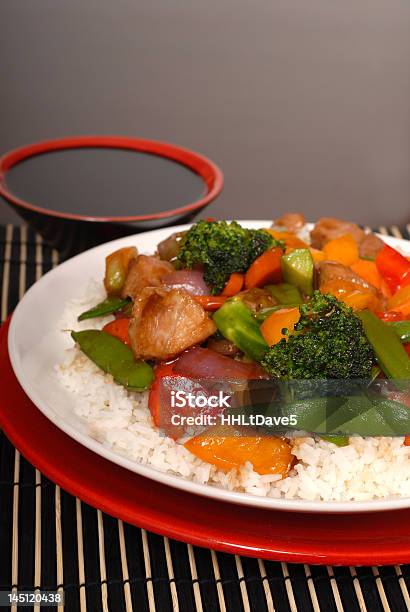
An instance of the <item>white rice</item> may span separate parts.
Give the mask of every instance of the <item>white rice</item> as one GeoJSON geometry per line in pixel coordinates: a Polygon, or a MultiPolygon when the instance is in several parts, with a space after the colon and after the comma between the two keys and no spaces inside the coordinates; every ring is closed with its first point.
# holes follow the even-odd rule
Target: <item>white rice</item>
{"type": "Polygon", "coordinates": [[[294,439],[292,452],[298,461],[287,477],[282,479],[277,475],[260,475],[254,471],[250,462],[237,471],[224,472],[192,455],[185,447],[169,438],[162,436],[152,425],[147,403],[147,393],[129,392],[114,382],[110,376],[103,373],[73,345],[67,329],[100,328],[113,317],[94,319],[78,323],[76,319],[79,313],[103,299],[105,293],[100,283],[92,282],[86,297],[82,300],[73,300],[67,305],[60,324],[61,333],[65,335],[68,347],[65,362],[56,366],[57,374],[62,385],[73,395],[73,411],[87,424],[90,435],[104,445],[119,454],[144,465],[200,483],[255,495],[278,498],[331,501],[366,500],[389,497],[410,497],[410,447],[404,446],[402,437],[392,438],[371,438],[351,437],[349,446],[339,447],[325,441],[307,437],[294,439]]]}

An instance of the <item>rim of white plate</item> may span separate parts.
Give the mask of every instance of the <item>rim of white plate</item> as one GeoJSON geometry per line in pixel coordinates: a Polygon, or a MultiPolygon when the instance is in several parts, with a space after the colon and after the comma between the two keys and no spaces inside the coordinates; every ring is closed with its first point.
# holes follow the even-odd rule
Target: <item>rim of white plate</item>
{"type": "MultiPolygon", "coordinates": [[[[267,509],[297,512],[332,513],[349,513],[383,511],[388,511],[410,507],[410,497],[402,498],[390,498],[365,501],[351,501],[333,502],[261,497],[247,493],[230,491],[211,485],[195,483],[179,476],[160,471],[152,467],[139,464],[132,460],[118,454],[64,420],[49,407],[45,399],[33,386],[23,365],[19,348],[22,340],[19,336],[20,324],[30,311],[33,303],[44,300],[43,291],[56,279],[78,268],[84,276],[88,256],[101,254],[102,260],[107,253],[123,246],[136,245],[147,240],[154,246],[163,238],[172,233],[189,228],[191,224],[187,224],[153,230],[136,234],[105,243],[73,257],[47,273],[31,286],[17,306],[12,316],[8,337],[8,349],[13,370],[21,386],[34,404],[53,424],[82,445],[106,459],[144,477],[187,492],[225,502],[267,509]]],[[[396,246],[410,255],[410,241],[389,236],[380,235],[388,244],[396,246]]],[[[272,221],[240,220],[241,223],[250,228],[268,227],[272,221]]],[[[79,426],[82,421],[77,417],[79,426]]],[[[45,307],[44,316],[48,316],[45,307]]]]}

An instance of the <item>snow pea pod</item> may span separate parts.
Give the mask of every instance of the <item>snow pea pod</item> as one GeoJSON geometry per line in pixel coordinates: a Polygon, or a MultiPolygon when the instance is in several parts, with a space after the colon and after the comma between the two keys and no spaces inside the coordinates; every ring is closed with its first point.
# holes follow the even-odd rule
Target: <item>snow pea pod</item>
{"type": "Polygon", "coordinates": [[[133,391],[148,389],[153,379],[153,368],[142,360],[135,360],[134,356],[131,349],[118,339],[103,331],[95,330],[85,330],[80,332],[72,331],[71,334],[73,340],[78,343],[81,350],[100,368],[105,372],[111,374],[114,380],[128,389],[133,391]]]}
{"type": "MultiPolygon", "coordinates": [[[[318,434],[329,441],[335,436],[342,438],[350,435],[373,436],[399,436],[406,435],[410,430],[410,411],[406,405],[386,397],[378,397],[363,393],[362,395],[352,396],[344,398],[330,397],[315,398],[295,401],[281,406],[282,415],[296,417],[297,424],[287,428],[310,432],[318,434]]],[[[273,413],[277,415],[278,409],[274,408],[273,413]]]]}
{"type": "Polygon", "coordinates": [[[340,406],[344,400],[339,398],[329,397],[318,397],[309,399],[299,399],[283,403],[281,402],[274,402],[267,406],[263,412],[267,416],[274,417],[280,415],[283,417],[288,417],[290,423],[292,418],[297,422],[292,426],[290,425],[285,428],[288,430],[297,430],[321,434],[325,434],[329,433],[326,425],[327,418],[329,414],[333,414],[340,406]]]}
{"type": "Polygon", "coordinates": [[[349,438],[346,436],[333,436],[335,435],[327,436],[322,436],[324,435],[320,436],[322,440],[332,443],[339,447],[343,447],[348,445],[349,443],[349,438]]]}
{"type": "Polygon", "coordinates": [[[378,363],[388,377],[395,379],[410,380],[410,360],[395,331],[371,312],[366,310],[356,313],[360,319],[369,342],[372,346],[377,359],[378,363]]]}
{"type": "Polygon", "coordinates": [[[326,419],[326,428],[329,433],[343,435],[380,436],[384,436],[405,435],[410,429],[410,412],[406,406],[398,402],[381,397],[374,397],[363,395],[349,397],[345,403],[333,414],[326,419]]]}
{"type": "Polygon", "coordinates": [[[403,343],[410,342],[410,321],[390,321],[385,324],[393,329],[403,343]]]}
{"type": "Polygon", "coordinates": [[[130,303],[130,299],[123,299],[119,297],[114,296],[110,296],[95,306],[79,315],[77,320],[80,321],[92,318],[100,317],[117,312],[126,306],[130,303]]]}

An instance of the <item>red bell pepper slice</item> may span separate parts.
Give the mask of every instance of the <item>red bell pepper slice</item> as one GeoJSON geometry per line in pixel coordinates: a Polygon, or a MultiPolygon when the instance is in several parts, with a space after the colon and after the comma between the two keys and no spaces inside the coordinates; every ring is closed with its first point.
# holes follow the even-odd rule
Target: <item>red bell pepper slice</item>
{"type": "Polygon", "coordinates": [[[384,312],[377,312],[375,313],[377,317],[383,321],[387,322],[398,321],[405,321],[410,319],[410,316],[397,311],[386,311],[384,312]]]}
{"type": "Polygon", "coordinates": [[[117,338],[127,345],[130,346],[131,343],[129,335],[129,318],[117,318],[107,324],[103,327],[103,331],[117,338]]]}
{"type": "Polygon", "coordinates": [[[148,402],[148,406],[155,426],[160,428],[160,416],[161,408],[160,393],[161,381],[163,377],[169,376],[173,376],[174,361],[171,363],[166,363],[160,364],[155,367],[154,374],[155,377],[150,390],[148,402]]]}
{"type": "Polygon", "coordinates": [[[395,293],[400,288],[409,284],[410,284],[410,263],[407,258],[402,255],[396,250],[386,244],[385,244],[376,257],[376,265],[380,273],[387,283],[392,292],[395,293]]]}
{"type": "MultiPolygon", "coordinates": [[[[178,360],[168,363],[162,363],[156,366],[154,372],[155,377],[150,390],[148,404],[151,415],[154,425],[160,429],[166,436],[176,440],[185,435],[188,426],[184,424],[173,424],[172,417],[176,412],[177,408],[172,407],[171,395],[172,397],[173,387],[178,388],[178,378],[180,388],[188,393],[205,395],[206,391],[199,381],[191,380],[183,375],[175,372],[175,366],[178,360]],[[177,379],[175,382],[168,381],[166,383],[163,378],[177,379]]],[[[182,417],[194,416],[197,409],[188,406],[177,409],[177,411],[182,417]]],[[[204,409],[205,412],[210,409],[204,409]]]]}
{"type": "Polygon", "coordinates": [[[192,296],[198,304],[199,303],[206,311],[215,311],[219,309],[225,302],[229,297],[225,295],[220,295],[216,296],[210,295],[198,296],[194,295],[196,296],[192,296]]]}

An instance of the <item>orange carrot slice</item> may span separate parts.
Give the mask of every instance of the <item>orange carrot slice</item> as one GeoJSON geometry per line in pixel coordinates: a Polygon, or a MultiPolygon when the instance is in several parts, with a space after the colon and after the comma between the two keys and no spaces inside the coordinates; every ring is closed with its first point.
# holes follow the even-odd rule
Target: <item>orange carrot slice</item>
{"type": "Polygon", "coordinates": [[[357,243],[349,233],[345,235],[329,241],[323,248],[326,260],[335,261],[347,266],[350,266],[359,260],[359,255],[357,243]]]}
{"type": "Polygon", "coordinates": [[[269,346],[271,346],[279,342],[281,339],[286,337],[282,332],[284,328],[288,329],[291,334],[294,330],[294,325],[299,321],[300,315],[298,308],[284,308],[272,313],[263,323],[260,329],[263,337],[269,346]]]}
{"type": "Polygon", "coordinates": [[[325,259],[325,255],[323,251],[310,247],[309,247],[313,260],[316,263],[324,260],[325,259]]]}
{"type": "Polygon", "coordinates": [[[222,292],[222,295],[227,296],[233,296],[240,292],[242,288],[244,281],[244,275],[240,273],[232,273],[225,286],[222,292]]]}
{"type": "Polygon", "coordinates": [[[370,261],[362,259],[360,259],[351,265],[351,269],[357,274],[364,280],[376,288],[380,290],[382,283],[382,278],[374,261],[370,261]]]}
{"type": "Polygon", "coordinates": [[[246,273],[245,278],[245,286],[247,290],[255,287],[261,287],[270,283],[278,283],[282,281],[281,259],[283,252],[281,248],[277,247],[266,251],[253,262],[246,273]]]}
{"type": "Polygon", "coordinates": [[[407,302],[396,306],[394,310],[400,312],[403,316],[408,317],[410,314],[410,301],[407,302]]]}
{"type": "Polygon", "coordinates": [[[321,286],[320,291],[323,293],[329,293],[333,295],[338,299],[354,309],[355,310],[362,310],[367,308],[373,311],[380,311],[381,307],[379,299],[370,291],[357,285],[357,284],[351,281],[339,279],[330,281],[321,286]]]}
{"type": "Polygon", "coordinates": [[[270,436],[265,437],[242,435],[232,428],[216,426],[187,441],[184,445],[192,454],[224,471],[228,471],[234,468],[238,468],[247,462],[251,462],[255,471],[260,474],[280,474],[284,477],[288,472],[292,463],[291,449],[289,443],[281,438],[270,436]]]}
{"type": "Polygon", "coordinates": [[[264,231],[266,231],[270,234],[277,240],[281,240],[285,242],[286,250],[288,253],[288,249],[301,248],[308,248],[308,245],[295,234],[296,233],[285,231],[276,230],[268,229],[264,231]]]}

